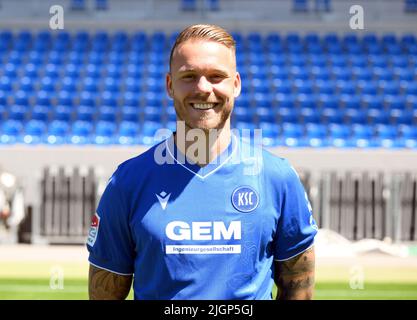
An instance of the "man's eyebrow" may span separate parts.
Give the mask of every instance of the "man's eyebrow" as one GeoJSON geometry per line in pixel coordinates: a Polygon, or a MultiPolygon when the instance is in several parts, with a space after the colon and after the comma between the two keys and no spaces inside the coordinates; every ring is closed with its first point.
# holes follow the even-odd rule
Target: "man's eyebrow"
{"type": "MultiPolygon", "coordinates": [[[[199,71],[197,70],[199,69],[190,67],[188,68],[184,68],[183,70],[181,67],[178,71],[179,73],[194,72],[199,71]]],[[[209,72],[222,73],[220,74],[228,75],[228,72],[226,70],[218,69],[210,69],[209,72]]]]}

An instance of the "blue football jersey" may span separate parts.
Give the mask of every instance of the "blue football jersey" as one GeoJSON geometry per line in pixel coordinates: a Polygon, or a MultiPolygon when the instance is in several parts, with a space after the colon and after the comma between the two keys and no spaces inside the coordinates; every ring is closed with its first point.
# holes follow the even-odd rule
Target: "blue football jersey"
{"type": "Polygon", "coordinates": [[[123,275],[134,274],[134,299],[271,299],[274,273],[273,261],[289,259],[312,247],[317,230],[308,198],[296,172],[287,160],[278,157],[261,148],[256,147],[232,134],[231,142],[226,150],[211,163],[203,167],[191,163],[176,147],[172,136],[142,154],[119,165],[109,181],[100,201],[91,226],[87,242],[90,263],[99,268],[123,275]]]}

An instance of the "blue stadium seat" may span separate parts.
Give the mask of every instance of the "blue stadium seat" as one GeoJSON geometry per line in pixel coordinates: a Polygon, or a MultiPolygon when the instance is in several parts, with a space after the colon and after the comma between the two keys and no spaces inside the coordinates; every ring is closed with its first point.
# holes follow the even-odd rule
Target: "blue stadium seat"
{"type": "Polygon", "coordinates": [[[48,124],[48,127],[46,137],[44,142],[48,144],[54,145],[61,144],[65,144],[69,141],[67,141],[67,136],[69,132],[69,127],[70,129],[69,123],[66,121],[58,120],[54,120],[48,124]]]}
{"type": "Polygon", "coordinates": [[[126,145],[130,145],[139,144],[139,131],[138,124],[137,122],[123,121],[122,121],[119,126],[118,135],[118,139],[119,144],[126,145]]]}
{"type": "Polygon", "coordinates": [[[0,105],[6,106],[8,103],[8,95],[4,92],[0,90],[0,105]]]}
{"type": "Polygon", "coordinates": [[[15,120],[7,120],[1,123],[0,132],[0,143],[5,144],[15,144],[19,142],[20,142],[21,133],[23,132],[23,125],[21,121],[15,120]]]}
{"type": "Polygon", "coordinates": [[[24,128],[24,132],[22,136],[22,142],[26,143],[27,144],[38,144],[43,142],[45,133],[46,133],[47,127],[46,123],[44,121],[36,120],[30,120],[25,124],[24,128]]]}
{"type": "Polygon", "coordinates": [[[15,105],[11,105],[8,112],[8,119],[12,120],[21,121],[25,120],[27,111],[28,111],[28,107],[27,106],[15,105]]]}
{"type": "Polygon", "coordinates": [[[320,124],[322,121],[320,112],[319,111],[318,113],[316,108],[303,108],[301,109],[300,110],[300,116],[302,123],[307,124],[305,123],[309,123],[320,124]]]}
{"type": "Polygon", "coordinates": [[[287,123],[298,123],[299,121],[299,115],[297,109],[292,108],[280,107],[277,110],[277,115],[280,123],[286,122],[287,123]]]}
{"type": "Polygon", "coordinates": [[[362,50],[360,46],[359,48],[359,52],[355,52],[357,53],[355,54],[348,55],[348,60],[351,66],[354,70],[357,69],[359,70],[366,67],[368,63],[367,57],[366,56],[362,54],[362,50]]]}
{"type": "Polygon", "coordinates": [[[417,83],[415,82],[410,82],[412,83],[407,83],[406,87],[404,89],[404,93],[407,95],[416,95],[417,97],[417,83]]]}
{"type": "Polygon", "coordinates": [[[397,127],[392,125],[386,125],[380,124],[382,125],[377,125],[376,128],[375,133],[376,131],[375,143],[379,146],[383,147],[384,148],[391,148],[395,146],[395,141],[397,137],[397,127]]]}
{"type": "Polygon", "coordinates": [[[322,124],[312,123],[307,123],[306,126],[306,135],[305,139],[304,144],[311,147],[324,147],[328,146],[327,135],[327,126],[322,124]]]}
{"type": "Polygon", "coordinates": [[[352,109],[348,109],[346,110],[345,111],[345,115],[347,123],[354,124],[368,124],[368,115],[365,110],[352,109]]]}
{"type": "Polygon", "coordinates": [[[254,121],[254,114],[253,109],[242,107],[236,106],[234,107],[233,116],[234,120],[238,122],[250,122],[254,121]]]}
{"type": "Polygon", "coordinates": [[[40,105],[35,105],[32,110],[31,114],[30,115],[30,119],[42,121],[46,123],[49,120],[50,108],[40,105]]]}
{"type": "Polygon", "coordinates": [[[256,110],[256,114],[258,123],[263,123],[263,122],[267,123],[271,123],[275,122],[275,116],[273,111],[272,108],[264,107],[257,107],[256,110]]]}
{"type": "Polygon", "coordinates": [[[336,96],[328,94],[318,94],[317,97],[317,102],[319,106],[324,109],[333,109],[337,110],[339,107],[339,100],[336,96]]]}
{"type": "Polygon", "coordinates": [[[54,108],[52,118],[59,121],[66,122],[70,123],[72,119],[72,114],[73,112],[71,107],[63,105],[59,105],[54,108]]]}
{"type": "Polygon", "coordinates": [[[338,53],[334,54],[335,53],[331,53],[327,55],[328,63],[331,67],[331,68],[336,70],[337,71],[344,70],[348,64],[348,60],[346,56],[338,53]]]}
{"type": "Polygon", "coordinates": [[[259,129],[261,129],[262,139],[262,143],[265,147],[269,147],[276,146],[278,142],[278,138],[280,133],[280,129],[278,125],[276,123],[266,122],[260,122],[259,125],[259,129]]]}
{"type": "Polygon", "coordinates": [[[293,83],[295,91],[296,92],[300,94],[312,94],[313,92],[313,84],[312,82],[308,80],[304,80],[296,79],[293,83]]]}
{"type": "Polygon", "coordinates": [[[71,132],[69,136],[69,139],[72,144],[91,144],[92,142],[92,137],[93,127],[92,123],[86,121],[78,120],[72,124],[71,132]]]}
{"type": "Polygon", "coordinates": [[[139,119],[139,109],[136,107],[129,106],[125,106],[121,108],[120,112],[120,116],[122,121],[128,121],[138,123],[139,119]]]}
{"type": "Polygon", "coordinates": [[[19,105],[22,106],[27,107],[32,104],[30,103],[31,93],[30,91],[28,92],[23,90],[19,90],[15,92],[13,96],[15,105],[19,105]]]}
{"type": "Polygon", "coordinates": [[[92,92],[88,91],[82,91],[79,95],[79,105],[94,107],[96,106],[96,94],[92,92]]]}
{"type": "Polygon", "coordinates": [[[385,69],[389,64],[389,61],[385,55],[377,54],[369,54],[368,59],[369,63],[371,64],[373,68],[382,68],[384,71],[385,69]]]}
{"type": "Polygon", "coordinates": [[[379,89],[385,94],[394,95],[398,95],[400,92],[400,85],[398,81],[379,81],[378,86],[379,84],[379,89]]]}
{"type": "Polygon", "coordinates": [[[401,125],[399,128],[400,135],[399,142],[405,147],[414,149],[417,148],[417,127],[414,125],[401,125]]]}
{"type": "Polygon", "coordinates": [[[163,110],[163,117],[168,121],[176,121],[176,112],[174,106],[167,105],[163,110]]]}
{"type": "Polygon", "coordinates": [[[293,95],[289,94],[277,93],[277,94],[273,96],[273,100],[272,101],[275,106],[279,108],[293,108],[295,105],[295,99],[293,95]]]}
{"type": "Polygon", "coordinates": [[[328,146],[339,147],[348,147],[348,142],[347,142],[351,135],[350,125],[338,124],[331,124],[328,126],[329,134],[327,142],[328,146]]]}
{"type": "Polygon", "coordinates": [[[396,78],[400,81],[407,81],[411,82],[415,81],[416,76],[414,71],[411,70],[407,68],[399,67],[398,68],[394,68],[393,72],[396,78]]]}
{"type": "Polygon", "coordinates": [[[350,80],[337,80],[335,83],[337,90],[339,94],[343,94],[352,95],[356,93],[356,89],[355,82],[350,80]]]}
{"type": "Polygon", "coordinates": [[[18,88],[19,86],[19,89],[25,92],[33,92],[35,88],[35,82],[31,77],[25,76],[21,78],[20,77],[18,88]]]}
{"type": "Polygon", "coordinates": [[[147,145],[152,145],[158,142],[159,142],[156,138],[156,134],[158,130],[163,128],[161,123],[159,122],[145,121],[147,122],[144,122],[141,128],[140,136],[140,140],[142,144],[147,145]]]}
{"type": "Polygon", "coordinates": [[[80,105],[77,109],[75,114],[76,120],[78,120],[86,122],[93,122],[94,116],[96,111],[94,107],[84,105],[80,105]]]}
{"type": "Polygon", "coordinates": [[[115,138],[116,128],[116,124],[112,122],[99,120],[96,124],[95,130],[94,133],[94,143],[100,145],[106,145],[113,144],[116,142],[115,138]]]}
{"type": "Polygon", "coordinates": [[[416,122],[417,118],[414,114],[414,112],[410,110],[404,110],[394,109],[389,111],[390,113],[390,117],[392,122],[397,125],[412,125],[416,122]]]}
{"type": "Polygon", "coordinates": [[[116,111],[114,107],[104,105],[98,109],[98,119],[99,121],[103,121],[115,123],[117,119],[116,115],[116,111]]]}
{"type": "Polygon", "coordinates": [[[313,66],[310,70],[310,77],[316,79],[314,80],[318,80],[329,81],[331,78],[331,73],[329,68],[325,67],[321,67],[313,66]]]}
{"type": "Polygon", "coordinates": [[[384,104],[383,97],[379,96],[381,95],[363,94],[361,97],[361,104],[363,108],[382,109],[384,109],[384,104]]]}
{"type": "Polygon", "coordinates": [[[361,124],[354,124],[352,127],[352,135],[350,139],[349,140],[349,145],[358,148],[366,148],[374,146],[373,144],[374,140],[374,130],[372,126],[371,125],[361,124]]]}
{"type": "Polygon", "coordinates": [[[340,105],[348,109],[360,109],[361,107],[361,101],[359,96],[358,95],[342,94],[341,94],[339,98],[340,100],[340,105]]]}
{"type": "Polygon", "coordinates": [[[277,93],[289,94],[292,90],[292,86],[291,81],[283,79],[273,79],[271,82],[271,84],[272,92],[277,93]]]}
{"type": "Polygon", "coordinates": [[[371,124],[383,124],[387,125],[391,123],[391,115],[389,111],[381,109],[368,109],[368,118],[371,124]]]}
{"type": "Polygon", "coordinates": [[[360,80],[362,81],[357,81],[357,87],[360,93],[366,95],[377,95],[378,91],[378,86],[376,82],[374,81],[360,80]]]}
{"type": "Polygon", "coordinates": [[[328,124],[344,124],[345,122],[345,120],[344,113],[339,110],[331,108],[324,108],[323,110],[322,108],[322,113],[323,123],[328,124]]]}
{"type": "Polygon", "coordinates": [[[314,81],[314,86],[317,93],[322,94],[334,94],[335,92],[335,85],[332,81],[326,80],[318,80],[314,81]]]}
{"type": "Polygon", "coordinates": [[[162,118],[162,112],[161,107],[151,106],[147,106],[143,108],[143,117],[144,121],[148,121],[161,122],[162,118]]]}
{"type": "Polygon", "coordinates": [[[406,109],[406,99],[401,95],[391,94],[387,94],[383,96],[383,99],[384,103],[388,109],[397,109],[402,110],[406,109]]]}
{"type": "Polygon", "coordinates": [[[0,90],[6,92],[11,92],[13,89],[12,85],[12,81],[9,77],[5,76],[1,76],[3,77],[0,77],[0,90]]]}
{"type": "Polygon", "coordinates": [[[373,79],[373,75],[371,71],[367,68],[364,66],[360,67],[353,67],[352,70],[352,74],[354,78],[358,81],[363,80],[367,81],[371,81],[373,79]]]}
{"type": "Polygon", "coordinates": [[[298,107],[299,108],[315,108],[317,107],[316,98],[314,94],[296,94],[294,95],[296,103],[296,104],[298,107]]]}
{"type": "Polygon", "coordinates": [[[303,142],[302,137],[303,139],[304,133],[303,126],[299,124],[289,123],[283,123],[282,126],[282,134],[281,141],[282,145],[286,146],[291,147],[303,146],[303,142]]]}

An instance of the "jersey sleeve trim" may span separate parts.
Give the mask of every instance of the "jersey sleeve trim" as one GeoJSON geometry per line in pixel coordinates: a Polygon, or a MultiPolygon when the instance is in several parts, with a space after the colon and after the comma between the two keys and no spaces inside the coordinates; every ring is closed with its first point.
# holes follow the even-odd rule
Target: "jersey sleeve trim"
{"type": "Polygon", "coordinates": [[[283,259],[274,259],[274,261],[286,261],[291,259],[303,253],[308,250],[314,246],[314,241],[313,239],[313,243],[310,245],[305,249],[304,249],[297,253],[287,258],[283,259]]]}
{"type": "Polygon", "coordinates": [[[113,270],[111,270],[107,268],[102,267],[94,263],[93,264],[89,258],[89,263],[93,266],[100,269],[113,273],[118,275],[127,276],[133,275],[133,273],[123,273],[117,272],[113,270]]]}

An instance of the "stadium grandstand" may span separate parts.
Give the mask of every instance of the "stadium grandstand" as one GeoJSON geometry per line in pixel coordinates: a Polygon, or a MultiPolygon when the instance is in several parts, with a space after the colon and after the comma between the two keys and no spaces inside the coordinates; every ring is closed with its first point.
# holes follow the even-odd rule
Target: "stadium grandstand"
{"type": "Polygon", "coordinates": [[[17,243],[84,244],[91,217],[108,178],[119,163],[142,152],[159,141],[155,134],[161,128],[175,129],[175,113],[173,102],[166,94],[165,79],[171,46],[180,29],[192,23],[216,23],[231,31],[237,43],[237,64],[242,80],[242,92],[234,107],[233,127],[239,129],[262,129],[262,144],[274,153],[289,159],[298,170],[310,197],[319,227],[335,231],[350,240],[372,239],[411,243],[417,239],[417,1],[356,1],[340,0],[326,1],[220,0],[216,1],[178,0],[58,1],[0,0],[0,208],[1,214],[0,243],[17,243]],[[52,29],[50,23],[56,13],[49,8],[58,5],[63,9],[63,28],[52,29]],[[352,28],[352,21],[361,11],[351,11],[353,5],[362,7],[363,28],[352,28]]]}

